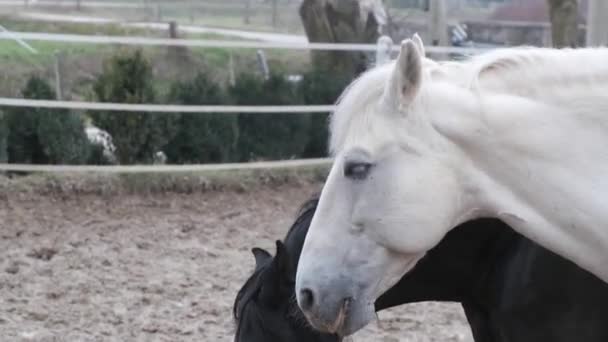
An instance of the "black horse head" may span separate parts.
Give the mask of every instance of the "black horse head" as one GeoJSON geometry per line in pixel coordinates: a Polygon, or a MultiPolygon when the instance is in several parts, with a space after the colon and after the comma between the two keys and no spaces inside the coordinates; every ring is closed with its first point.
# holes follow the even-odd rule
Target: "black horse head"
{"type": "Polygon", "coordinates": [[[299,214],[297,219],[290,229],[284,243],[276,240],[276,253],[274,257],[266,251],[260,248],[252,248],[256,263],[255,270],[238,293],[233,308],[233,313],[237,326],[235,342],[265,342],[269,341],[278,342],[336,342],[341,340],[337,335],[319,333],[309,326],[297,304],[294,291],[297,262],[317,201],[313,200],[304,205],[299,214]]]}
{"type": "MultiPolygon", "coordinates": [[[[576,340],[588,342],[608,342],[608,327],[605,323],[608,312],[608,285],[571,262],[541,247],[512,230],[509,226],[496,219],[478,219],[465,223],[449,232],[438,245],[427,253],[410,272],[376,301],[375,308],[381,310],[401,304],[425,301],[454,301],[462,303],[476,342],[535,342],[539,341],[568,342],[576,340]]],[[[294,281],[301,250],[318,201],[312,200],[303,207],[283,242],[277,241],[276,256],[258,248],[252,249],[256,259],[256,269],[239,292],[234,307],[234,315],[237,322],[236,342],[329,342],[340,341],[337,336],[319,333],[309,327],[295,300],[294,281]]]]}

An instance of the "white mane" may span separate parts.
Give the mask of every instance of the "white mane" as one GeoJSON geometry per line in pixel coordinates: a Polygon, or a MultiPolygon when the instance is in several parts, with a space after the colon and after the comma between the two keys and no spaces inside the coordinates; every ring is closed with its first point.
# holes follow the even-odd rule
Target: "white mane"
{"type": "Polygon", "coordinates": [[[345,138],[339,133],[348,131],[348,127],[353,126],[353,121],[365,121],[368,116],[375,114],[375,106],[378,100],[383,94],[387,80],[394,68],[394,61],[369,70],[362,74],[346,88],[338,100],[336,111],[332,114],[330,124],[331,137],[329,146],[331,153],[337,151],[342,144],[345,138]]]}
{"type": "Polygon", "coordinates": [[[473,86],[481,90],[488,90],[529,95],[539,89],[546,91],[550,88],[579,87],[593,87],[599,83],[604,83],[608,81],[608,49],[597,48],[591,49],[567,49],[527,48],[513,48],[492,51],[475,57],[464,63],[472,65],[473,86]]]}
{"type": "MultiPolygon", "coordinates": [[[[431,81],[445,82],[477,92],[491,91],[534,98],[541,92],[546,96],[552,95],[551,89],[557,92],[567,91],[575,87],[576,91],[591,92],[603,91],[608,82],[608,48],[572,49],[556,49],[521,47],[519,48],[497,49],[461,62],[442,62],[436,63],[427,61],[424,65],[424,82],[431,81]]],[[[383,94],[388,79],[396,64],[392,61],[381,66],[368,70],[346,88],[337,103],[336,112],[331,116],[330,129],[331,133],[330,150],[332,154],[339,150],[346,138],[343,133],[357,127],[363,128],[369,124],[368,116],[377,114],[378,109],[377,104],[383,94]]]]}

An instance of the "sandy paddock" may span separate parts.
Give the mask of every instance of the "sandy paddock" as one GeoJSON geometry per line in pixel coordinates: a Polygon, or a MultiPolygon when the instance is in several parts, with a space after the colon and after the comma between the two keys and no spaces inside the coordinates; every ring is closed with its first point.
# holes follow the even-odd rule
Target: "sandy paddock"
{"type": "MultiPolygon", "coordinates": [[[[274,240],[282,237],[291,223],[300,204],[318,189],[319,185],[299,185],[268,186],[248,191],[212,191],[194,194],[173,194],[114,196],[79,195],[69,196],[35,195],[17,192],[0,196],[0,341],[231,341],[234,329],[231,308],[236,292],[254,266],[250,250],[254,245],[272,249],[274,240]]],[[[354,341],[472,341],[469,329],[459,304],[426,303],[406,306],[379,314],[380,320],[355,336],[354,341]]]]}

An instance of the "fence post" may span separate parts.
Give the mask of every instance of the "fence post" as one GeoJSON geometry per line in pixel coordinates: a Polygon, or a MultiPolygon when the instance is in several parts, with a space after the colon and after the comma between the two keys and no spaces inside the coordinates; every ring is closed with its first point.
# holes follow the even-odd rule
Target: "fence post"
{"type": "Polygon", "coordinates": [[[156,21],[159,22],[162,20],[162,16],[160,4],[156,4],[154,7],[154,16],[156,21]]]}
{"type": "Polygon", "coordinates": [[[55,88],[56,96],[57,100],[63,100],[62,75],[62,69],[63,53],[60,51],[55,51],[55,62],[54,66],[55,80],[55,88]]]}
{"type": "Polygon", "coordinates": [[[388,36],[384,35],[379,38],[377,42],[376,55],[375,65],[378,66],[386,63],[391,60],[391,55],[393,44],[393,40],[388,36]]]}
{"type": "Polygon", "coordinates": [[[229,55],[229,83],[231,86],[235,86],[236,82],[235,77],[235,71],[234,60],[232,50],[230,50],[229,55]]]}
{"type": "Polygon", "coordinates": [[[278,24],[278,0],[272,0],[272,24],[273,28],[276,28],[278,24]]]}
{"type": "Polygon", "coordinates": [[[586,45],[592,47],[602,46],[608,44],[608,21],[606,21],[606,14],[608,14],[608,4],[606,0],[590,0],[588,6],[589,6],[588,10],[586,40],[586,45]]]}
{"type": "Polygon", "coordinates": [[[177,29],[177,24],[175,21],[171,21],[170,23],[169,21],[169,37],[172,39],[176,39],[178,38],[177,29]]]}
{"type": "MultiPolygon", "coordinates": [[[[173,57],[180,61],[185,61],[188,56],[187,47],[181,46],[168,46],[169,56],[173,57]]],[[[169,38],[174,39],[178,39],[178,25],[176,21],[171,21],[168,28],[169,30],[169,38]]]]}
{"type": "Polygon", "coordinates": [[[243,17],[244,24],[250,24],[251,8],[251,0],[245,0],[245,6],[244,15],[244,19],[243,17]]]}
{"type": "Polygon", "coordinates": [[[444,46],[448,45],[447,22],[447,11],[446,6],[444,0],[429,0],[429,30],[431,34],[431,45],[436,46],[444,46]]]}
{"type": "Polygon", "coordinates": [[[268,66],[266,57],[263,51],[261,50],[257,50],[257,53],[256,53],[258,61],[259,66],[265,80],[268,80],[270,75],[270,71],[268,66]]]}

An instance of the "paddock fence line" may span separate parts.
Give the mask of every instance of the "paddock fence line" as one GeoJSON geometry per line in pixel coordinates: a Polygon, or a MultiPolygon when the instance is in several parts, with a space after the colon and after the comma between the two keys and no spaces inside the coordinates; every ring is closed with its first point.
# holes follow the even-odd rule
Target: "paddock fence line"
{"type": "MultiPolygon", "coordinates": [[[[269,42],[238,40],[183,39],[179,38],[156,38],[146,37],[68,34],[11,31],[7,32],[0,32],[0,40],[13,40],[55,42],[90,44],[109,44],[143,46],[173,46],[219,48],[270,49],[313,50],[340,51],[365,51],[372,52],[377,50],[377,44],[320,43],[278,42],[269,42]]],[[[451,54],[463,54],[467,55],[483,53],[490,50],[490,48],[439,46],[425,46],[426,53],[451,54]]],[[[399,44],[393,44],[392,51],[399,51],[399,44]]]]}
{"type": "MultiPolygon", "coordinates": [[[[69,43],[106,44],[145,46],[176,46],[218,48],[318,50],[353,51],[377,51],[379,47],[375,44],[298,43],[222,40],[158,38],[126,36],[112,36],[44,33],[4,31],[0,33],[0,40],[60,42],[69,43]]],[[[180,105],[156,104],[135,104],[23,99],[13,98],[0,98],[0,106],[19,107],[33,107],[92,110],[139,112],[186,113],[323,113],[334,112],[335,105],[267,106],[180,105]]],[[[0,171],[25,172],[74,173],[83,172],[116,173],[157,173],[182,172],[227,171],[265,169],[277,169],[322,166],[331,164],[330,158],[237,163],[182,165],[131,165],[107,166],[85,165],[42,165],[20,164],[0,164],[0,171]]],[[[478,48],[427,46],[426,53],[440,53],[475,54],[490,50],[486,48],[478,48]]],[[[399,51],[400,46],[396,44],[391,47],[390,51],[399,51]]]]}
{"type": "Polygon", "coordinates": [[[0,171],[23,172],[69,173],[91,172],[108,174],[145,173],[156,173],[201,172],[224,171],[259,170],[288,169],[306,167],[328,166],[332,163],[330,158],[319,158],[317,159],[300,159],[273,161],[215,164],[166,165],[117,165],[107,166],[85,165],[44,165],[22,164],[4,164],[0,163],[0,171]]]}
{"type": "Polygon", "coordinates": [[[294,114],[319,113],[325,113],[334,112],[335,105],[260,105],[256,106],[234,105],[177,105],[155,104],[133,104],[102,102],[65,101],[55,100],[41,100],[14,98],[8,98],[0,97],[0,106],[15,107],[28,107],[62,109],[87,110],[112,111],[138,112],[181,113],[192,113],[197,114],[214,113],[218,114],[223,113],[241,113],[260,114],[271,113],[294,114]]]}

